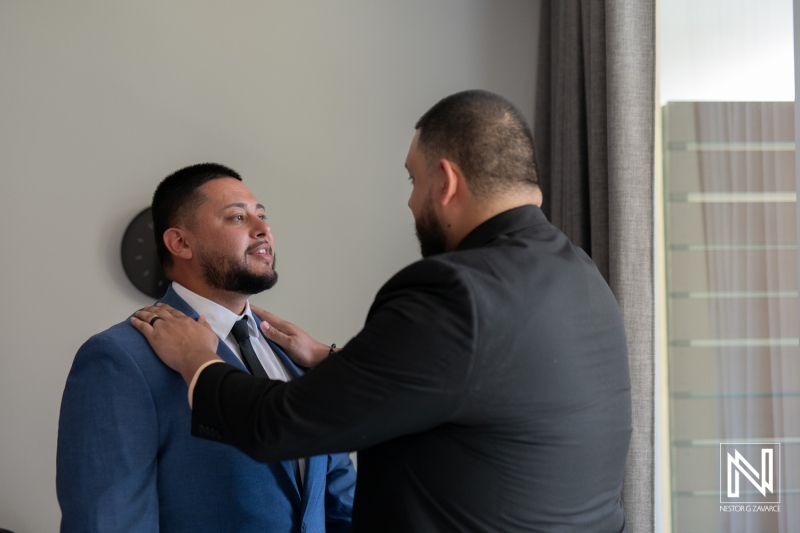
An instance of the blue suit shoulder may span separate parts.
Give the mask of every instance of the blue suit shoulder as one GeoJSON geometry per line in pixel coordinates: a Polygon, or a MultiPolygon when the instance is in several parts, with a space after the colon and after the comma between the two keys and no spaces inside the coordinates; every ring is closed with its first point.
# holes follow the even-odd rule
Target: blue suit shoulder
{"type": "Polygon", "coordinates": [[[78,350],[73,365],[73,370],[86,358],[86,363],[99,364],[104,360],[110,363],[114,362],[123,366],[132,365],[138,368],[144,378],[152,378],[159,375],[165,375],[171,371],[160,361],[143,336],[126,320],[114,325],[109,328],[90,337],[78,350]]]}

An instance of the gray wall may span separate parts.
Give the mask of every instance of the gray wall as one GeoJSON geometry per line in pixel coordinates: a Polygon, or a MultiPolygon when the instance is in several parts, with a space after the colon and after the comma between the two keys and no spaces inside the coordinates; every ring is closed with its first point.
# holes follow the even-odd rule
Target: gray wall
{"type": "Polygon", "coordinates": [[[129,220],[147,204],[160,178],[185,165],[203,161],[217,161],[235,167],[266,207],[277,241],[281,282],[271,291],[252,300],[300,324],[323,341],[342,343],[359,330],[375,291],[394,271],[418,257],[412,219],[405,202],[410,191],[403,165],[415,120],[442,96],[468,88],[484,88],[505,94],[533,119],[539,0],[292,1],[57,2],[32,2],[0,1],[0,263],[0,336],[0,525],[18,533],[56,531],[60,516],[54,488],[57,422],[61,394],[75,351],[87,337],[123,319],[150,299],[138,293],[125,278],[119,260],[120,237],[129,220]]]}

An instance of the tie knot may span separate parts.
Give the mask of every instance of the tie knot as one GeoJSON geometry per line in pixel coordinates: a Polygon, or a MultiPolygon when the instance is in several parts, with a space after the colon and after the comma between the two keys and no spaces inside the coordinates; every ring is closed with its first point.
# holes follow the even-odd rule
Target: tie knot
{"type": "Polygon", "coordinates": [[[237,342],[241,342],[246,339],[249,339],[248,320],[246,315],[234,324],[231,331],[233,335],[237,342]]]}

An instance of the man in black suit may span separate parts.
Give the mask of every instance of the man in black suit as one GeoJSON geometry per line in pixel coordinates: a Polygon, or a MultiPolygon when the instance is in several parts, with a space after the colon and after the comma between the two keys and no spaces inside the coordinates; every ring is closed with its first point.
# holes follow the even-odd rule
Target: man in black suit
{"type": "Polygon", "coordinates": [[[359,466],[352,527],[361,532],[499,531],[620,532],[625,528],[621,489],[631,429],[630,387],[625,334],[617,301],[590,259],[543,216],[531,133],[517,109],[502,97],[482,91],[467,91],[442,99],[419,120],[406,162],[413,189],[408,204],[414,216],[423,258],[400,271],[381,288],[370,310],[364,328],[338,353],[307,336],[302,330],[269,314],[265,333],[313,370],[288,383],[254,378],[226,364],[216,364],[215,341],[197,323],[168,308],[145,308],[133,321],[163,359],[190,384],[194,434],[232,444],[259,461],[277,461],[302,456],[358,450],[359,466]]]}

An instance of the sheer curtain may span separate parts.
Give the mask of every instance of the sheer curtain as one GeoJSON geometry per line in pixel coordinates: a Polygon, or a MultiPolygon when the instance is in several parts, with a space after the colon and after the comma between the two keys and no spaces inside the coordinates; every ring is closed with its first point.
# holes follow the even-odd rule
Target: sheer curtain
{"type": "MultiPolygon", "coordinates": [[[[800,411],[797,397],[800,386],[800,363],[798,359],[798,319],[794,158],[793,105],[789,102],[706,102],[693,105],[699,180],[696,202],[701,208],[703,229],[698,236],[704,249],[706,273],[709,325],[706,342],[713,361],[711,391],[700,391],[713,396],[714,440],[723,443],[773,442],[781,445],[781,457],[776,457],[778,485],[782,513],[720,513],[717,531],[741,532],[756,531],[788,532],[797,512],[797,496],[786,492],[787,485],[796,486],[796,463],[800,430],[800,411]]],[[[749,500],[760,500],[750,484],[745,484],[749,500]]],[[[691,339],[695,344],[705,339],[691,339]]]]}
{"type": "Polygon", "coordinates": [[[627,331],[632,384],[633,430],[623,493],[628,533],[650,532],[654,530],[654,291],[653,268],[653,167],[655,91],[655,3],[635,0],[546,0],[542,6],[539,82],[535,131],[544,196],[543,208],[549,219],[589,253],[608,281],[621,306],[627,331]]]}

